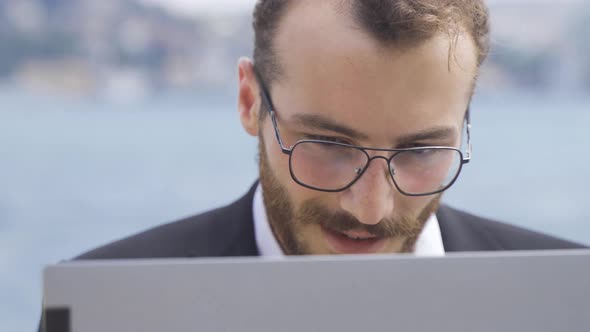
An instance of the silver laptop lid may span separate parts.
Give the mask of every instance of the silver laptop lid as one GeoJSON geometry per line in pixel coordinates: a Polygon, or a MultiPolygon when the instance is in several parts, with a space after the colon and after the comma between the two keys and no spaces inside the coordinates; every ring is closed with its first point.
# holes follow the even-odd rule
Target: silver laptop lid
{"type": "Polygon", "coordinates": [[[328,257],[304,257],[274,260],[254,258],[91,261],[64,263],[47,267],[44,272],[44,307],[47,332],[160,331],[385,331],[491,331],[536,331],[590,331],[590,250],[449,254],[445,257],[419,258],[407,255],[328,257]]]}

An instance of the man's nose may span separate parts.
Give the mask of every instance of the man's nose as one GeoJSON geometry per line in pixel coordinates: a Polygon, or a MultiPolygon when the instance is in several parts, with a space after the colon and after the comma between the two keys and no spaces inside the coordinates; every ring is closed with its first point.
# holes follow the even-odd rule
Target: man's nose
{"type": "Polygon", "coordinates": [[[382,219],[392,213],[394,206],[394,188],[389,171],[387,161],[383,158],[372,159],[368,167],[359,179],[349,188],[342,193],[340,202],[341,208],[355,216],[362,224],[373,225],[378,224],[382,219]]]}

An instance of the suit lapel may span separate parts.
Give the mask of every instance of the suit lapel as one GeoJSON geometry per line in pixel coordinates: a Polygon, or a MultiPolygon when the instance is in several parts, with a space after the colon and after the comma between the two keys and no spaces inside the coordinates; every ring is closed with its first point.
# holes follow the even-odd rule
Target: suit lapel
{"type": "Polygon", "coordinates": [[[257,181],[250,189],[247,194],[226,208],[226,221],[224,226],[230,228],[223,231],[228,232],[228,244],[222,254],[222,256],[259,256],[259,251],[256,244],[254,229],[253,208],[253,201],[254,193],[258,183],[257,181]]]}
{"type": "Polygon", "coordinates": [[[436,214],[438,219],[444,246],[446,252],[471,251],[502,250],[501,244],[491,234],[481,227],[477,220],[469,215],[451,208],[445,205],[441,205],[436,214]]]}

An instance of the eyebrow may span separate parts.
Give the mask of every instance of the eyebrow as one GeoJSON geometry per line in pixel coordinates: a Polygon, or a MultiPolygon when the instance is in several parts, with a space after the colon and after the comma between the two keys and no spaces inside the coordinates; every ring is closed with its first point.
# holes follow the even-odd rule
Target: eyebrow
{"type": "Polygon", "coordinates": [[[295,122],[303,126],[311,129],[324,130],[335,132],[357,140],[366,140],[370,137],[368,135],[346,126],[337,123],[320,115],[312,114],[297,114],[292,117],[295,122]]]}
{"type": "Polygon", "coordinates": [[[423,131],[402,136],[397,139],[397,145],[405,145],[416,142],[420,141],[429,140],[437,140],[448,139],[454,137],[456,133],[455,127],[437,127],[429,129],[423,131]]]}
{"type": "MultiPolygon", "coordinates": [[[[369,135],[360,132],[344,125],[339,124],[323,116],[314,114],[297,114],[292,116],[293,121],[309,129],[324,130],[335,132],[346,136],[356,140],[369,140],[369,135]]],[[[455,136],[456,131],[454,127],[441,126],[432,128],[415,133],[408,134],[397,138],[396,143],[397,146],[407,145],[415,142],[427,140],[437,140],[448,139],[455,136]]]]}

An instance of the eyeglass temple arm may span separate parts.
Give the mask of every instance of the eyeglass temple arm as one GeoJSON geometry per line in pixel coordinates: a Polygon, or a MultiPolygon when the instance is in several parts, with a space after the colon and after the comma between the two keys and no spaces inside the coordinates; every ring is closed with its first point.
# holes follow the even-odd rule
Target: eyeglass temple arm
{"type": "Polygon", "coordinates": [[[276,119],[276,113],[272,102],[270,99],[270,95],[259,74],[257,70],[254,67],[254,72],[261,90],[261,97],[263,101],[264,107],[268,110],[274,129],[276,138],[282,151],[287,154],[291,153],[291,149],[285,147],[280,136],[280,135],[276,119]]]}
{"type": "Polygon", "coordinates": [[[466,125],[467,143],[467,150],[463,159],[464,164],[465,163],[469,163],[470,159],[471,161],[472,153],[471,132],[471,128],[472,126],[470,116],[470,109],[468,106],[465,116],[466,125]]]}
{"type": "Polygon", "coordinates": [[[278,142],[280,146],[282,151],[285,153],[290,154],[292,150],[290,148],[286,148],[283,143],[281,138],[280,135],[276,120],[276,113],[273,109],[269,108],[269,111],[275,132],[275,135],[278,142]]]}

